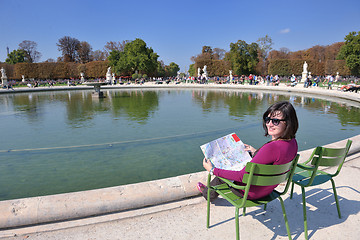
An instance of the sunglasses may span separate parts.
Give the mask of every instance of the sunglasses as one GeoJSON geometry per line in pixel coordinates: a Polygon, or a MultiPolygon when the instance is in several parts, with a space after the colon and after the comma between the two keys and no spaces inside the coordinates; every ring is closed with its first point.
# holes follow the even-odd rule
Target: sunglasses
{"type": "Polygon", "coordinates": [[[287,121],[284,119],[279,119],[275,118],[265,117],[264,120],[266,124],[269,124],[271,120],[274,126],[278,126],[279,125],[281,121],[287,121]]]}

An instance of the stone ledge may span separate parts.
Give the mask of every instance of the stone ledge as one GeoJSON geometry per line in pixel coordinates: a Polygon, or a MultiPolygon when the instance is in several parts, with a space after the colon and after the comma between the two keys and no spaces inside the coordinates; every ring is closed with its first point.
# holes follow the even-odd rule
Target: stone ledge
{"type": "MultiPolygon", "coordinates": [[[[44,196],[2,201],[0,203],[0,229],[4,229],[37,224],[77,219],[140,208],[148,206],[166,203],[199,195],[196,185],[198,181],[206,182],[207,171],[201,172],[163,179],[139,183],[93,190],[44,196]]],[[[353,141],[349,154],[360,152],[360,135],[351,138],[353,141]]],[[[300,152],[300,162],[305,161],[310,154],[312,150],[311,149],[300,152]]],[[[327,145],[333,147],[345,147],[346,139],[338,142],[327,145]]]]}

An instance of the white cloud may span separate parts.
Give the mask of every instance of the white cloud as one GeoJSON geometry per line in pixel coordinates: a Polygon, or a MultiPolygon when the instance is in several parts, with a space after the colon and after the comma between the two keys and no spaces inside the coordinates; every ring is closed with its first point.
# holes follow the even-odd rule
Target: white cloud
{"type": "Polygon", "coordinates": [[[281,35],[282,34],[286,34],[290,32],[290,28],[288,28],[280,30],[281,35]]]}

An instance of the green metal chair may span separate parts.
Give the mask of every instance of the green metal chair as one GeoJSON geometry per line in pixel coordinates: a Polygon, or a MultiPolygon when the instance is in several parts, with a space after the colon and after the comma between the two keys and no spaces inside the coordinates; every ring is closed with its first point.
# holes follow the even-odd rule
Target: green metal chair
{"type": "Polygon", "coordinates": [[[339,219],[341,216],[337,194],[335,184],[333,178],[338,175],[341,169],[350,148],[352,141],[348,139],[346,146],[343,148],[331,148],[319,147],[315,148],[309,159],[305,162],[297,165],[294,175],[292,179],[292,184],[290,198],[292,198],[294,185],[295,184],[300,186],[302,191],[303,212],[304,220],[304,226],[305,238],[308,239],[306,210],[305,189],[306,187],[319,185],[324,183],[330,180],[331,181],[336,203],[339,219]],[[317,169],[320,167],[330,167],[333,166],[338,166],[337,171],[333,174],[328,173],[322,170],[317,169]]]}
{"type": "Polygon", "coordinates": [[[247,186],[239,186],[228,180],[223,178],[218,177],[226,183],[215,186],[210,186],[211,176],[209,173],[207,183],[208,189],[207,196],[207,229],[210,225],[210,192],[215,191],[218,193],[235,207],[236,238],[238,240],[240,239],[239,230],[239,209],[243,207],[243,215],[245,215],[246,207],[264,205],[264,210],[266,210],[266,204],[275,199],[279,199],[281,203],[284,218],[289,239],[291,239],[290,231],[283,201],[281,195],[286,193],[290,185],[299,156],[297,153],[297,156],[289,163],[281,165],[265,165],[248,162],[246,166],[246,172],[249,172],[243,176],[243,182],[247,186]],[[283,191],[279,192],[275,190],[270,194],[262,199],[252,200],[247,199],[249,190],[251,185],[264,186],[276,185],[281,183],[285,181],[287,182],[283,191]],[[236,195],[230,190],[229,185],[235,188],[244,190],[244,194],[243,198],[236,195]]]}

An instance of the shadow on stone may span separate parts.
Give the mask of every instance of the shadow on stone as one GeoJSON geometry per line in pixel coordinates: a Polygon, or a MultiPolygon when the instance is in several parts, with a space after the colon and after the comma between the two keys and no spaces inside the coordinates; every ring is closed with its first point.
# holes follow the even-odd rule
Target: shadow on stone
{"type": "MultiPolygon", "coordinates": [[[[326,189],[314,188],[306,191],[306,197],[307,215],[309,239],[313,236],[315,232],[319,229],[325,228],[345,222],[349,216],[358,214],[360,211],[360,206],[359,201],[346,199],[338,193],[341,214],[343,218],[339,219],[336,207],[335,200],[332,190],[332,188],[326,189]]],[[[282,213],[280,201],[273,201],[268,204],[266,212],[263,210],[263,206],[247,208],[246,216],[251,216],[272,231],[275,234],[269,239],[274,240],[279,236],[286,238],[287,234],[285,225],[282,213]]],[[[289,223],[290,229],[294,239],[299,239],[300,235],[304,233],[302,202],[302,198],[301,193],[295,193],[294,191],[293,199],[288,198],[284,199],[284,202],[289,223]]],[[[228,206],[234,208],[231,204],[224,199],[220,198],[215,200],[212,207],[221,206],[228,206]]],[[[360,194],[360,191],[348,186],[337,187],[337,191],[346,188],[346,191],[352,191],[352,194],[360,194]]],[[[240,220],[240,236],[242,231],[246,231],[246,222],[242,222],[242,209],[239,210],[240,220]]],[[[233,214],[230,218],[220,222],[212,224],[209,228],[212,228],[230,221],[235,221],[233,214]]]]}

